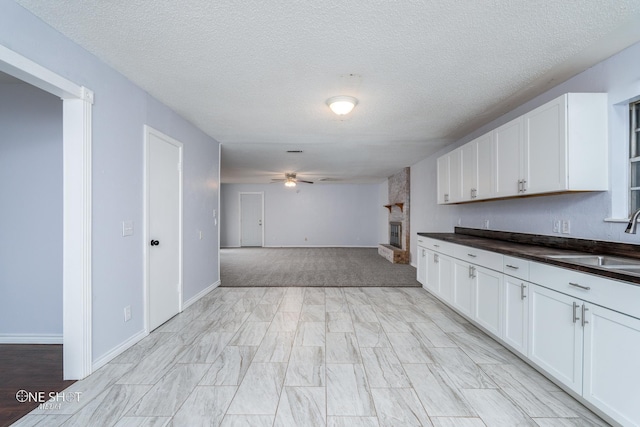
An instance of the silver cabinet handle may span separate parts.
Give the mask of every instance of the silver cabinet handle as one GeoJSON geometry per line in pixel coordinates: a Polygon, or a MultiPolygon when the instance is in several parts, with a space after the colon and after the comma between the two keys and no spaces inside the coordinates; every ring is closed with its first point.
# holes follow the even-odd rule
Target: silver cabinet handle
{"type": "Polygon", "coordinates": [[[424,241],[419,239],[418,238],[418,242],[421,243],[424,241]]]}
{"type": "Polygon", "coordinates": [[[590,290],[591,289],[590,287],[581,285],[576,283],[570,282],[569,281],[569,285],[582,289],[586,290],[590,290]]]}
{"type": "Polygon", "coordinates": [[[476,276],[476,267],[471,267],[472,269],[472,276],[470,277],[475,278],[476,276]]]}
{"type": "Polygon", "coordinates": [[[444,202],[448,202],[449,200],[449,194],[444,194],[444,202]]]}
{"type": "Polygon", "coordinates": [[[522,192],[526,192],[527,190],[526,186],[527,182],[526,180],[522,180],[522,192]]]}
{"type": "Polygon", "coordinates": [[[436,244],[432,245],[437,248],[440,247],[440,246],[436,244]]]}
{"type": "Polygon", "coordinates": [[[422,249],[422,257],[426,257],[426,250],[424,249],[422,249]]]}
{"type": "Polygon", "coordinates": [[[522,192],[522,180],[518,180],[518,191],[519,193],[522,192]]]}
{"type": "Polygon", "coordinates": [[[475,258],[478,256],[476,255],[467,253],[469,254],[466,254],[470,257],[475,258]]]}
{"type": "Polygon", "coordinates": [[[508,268],[515,269],[513,270],[518,270],[519,268],[518,266],[508,265],[504,265],[508,268]]]}
{"type": "Polygon", "coordinates": [[[581,310],[582,311],[582,315],[581,324],[584,328],[585,324],[589,323],[590,322],[586,321],[586,311],[588,311],[588,309],[584,303],[581,310]]]}
{"type": "Polygon", "coordinates": [[[526,297],[525,293],[526,285],[525,286],[522,282],[521,284],[521,300],[524,300],[526,297]]]}
{"type": "Polygon", "coordinates": [[[434,263],[438,263],[439,262],[439,258],[438,254],[434,254],[434,263]]]}
{"type": "Polygon", "coordinates": [[[574,300],[573,305],[573,323],[575,324],[578,319],[577,316],[577,309],[578,305],[574,300]]]}

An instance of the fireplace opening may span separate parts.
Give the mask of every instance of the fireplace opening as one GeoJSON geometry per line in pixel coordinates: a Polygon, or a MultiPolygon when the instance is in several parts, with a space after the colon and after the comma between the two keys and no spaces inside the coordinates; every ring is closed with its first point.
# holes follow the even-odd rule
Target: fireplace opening
{"type": "Polygon", "coordinates": [[[398,248],[402,249],[401,233],[402,233],[402,222],[390,222],[390,245],[398,248]]]}

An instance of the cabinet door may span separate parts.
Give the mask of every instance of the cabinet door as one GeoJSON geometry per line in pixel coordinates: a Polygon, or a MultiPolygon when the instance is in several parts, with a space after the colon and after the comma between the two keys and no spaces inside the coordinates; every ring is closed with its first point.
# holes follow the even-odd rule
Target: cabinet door
{"type": "Polygon", "coordinates": [[[505,275],[504,280],[504,329],[503,340],[515,350],[526,356],[527,354],[527,337],[528,315],[528,303],[527,298],[529,283],[519,279],[505,275]]]}
{"type": "Polygon", "coordinates": [[[456,149],[449,153],[450,160],[449,161],[449,178],[450,198],[450,202],[458,202],[462,200],[462,153],[461,149],[456,149]]]}
{"type": "Polygon", "coordinates": [[[427,280],[427,250],[423,247],[417,246],[418,251],[417,268],[417,281],[425,287],[427,280]]]}
{"type": "Polygon", "coordinates": [[[426,250],[426,288],[436,295],[440,295],[440,286],[439,259],[440,255],[439,254],[429,250],[426,250]]]}
{"type": "Polygon", "coordinates": [[[439,296],[451,304],[453,298],[454,276],[453,259],[447,256],[440,255],[438,258],[439,276],[439,287],[440,289],[439,296]]]}
{"type": "Polygon", "coordinates": [[[609,415],[621,424],[627,426],[640,426],[640,320],[595,305],[587,304],[584,333],[584,382],[583,397],[609,415]]]}
{"type": "Polygon", "coordinates": [[[503,278],[502,274],[492,270],[477,266],[474,271],[473,283],[475,298],[473,313],[472,318],[486,329],[498,337],[502,337],[501,330],[502,320],[501,309],[503,278]]]}
{"type": "Polygon", "coordinates": [[[461,200],[466,201],[475,199],[477,196],[478,170],[478,147],[475,140],[468,143],[461,147],[461,161],[462,187],[461,200]]]}
{"type": "Polygon", "coordinates": [[[493,175],[494,166],[493,151],[493,133],[490,132],[475,140],[477,148],[477,174],[476,195],[476,199],[484,199],[493,197],[494,178],[493,175]]]}
{"type": "Polygon", "coordinates": [[[453,265],[454,270],[453,305],[464,314],[471,317],[472,313],[473,297],[472,298],[473,282],[474,268],[471,264],[458,260],[454,260],[453,265]]]}
{"type": "Polygon", "coordinates": [[[566,119],[567,111],[566,96],[562,96],[524,115],[524,129],[523,172],[521,176],[525,179],[524,193],[540,193],[564,190],[568,188],[567,163],[567,148],[566,119]]]}
{"type": "Polygon", "coordinates": [[[445,204],[450,202],[450,184],[449,180],[450,170],[450,155],[445,155],[437,159],[437,204],[445,204]]]}
{"type": "Polygon", "coordinates": [[[518,118],[494,130],[494,143],[493,147],[495,163],[494,170],[495,182],[494,195],[498,197],[512,196],[521,194],[519,183],[522,179],[521,175],[522,149],[522,118],[518,118]]]}
{"type": "Polygon", "coordinates": [[[577,393],[582,394],[582,355],[583,337],[580,316],[581,301],[566,295],[532,284],[529,290],[529,313],[528,348],[530,360],[577,393]]]}

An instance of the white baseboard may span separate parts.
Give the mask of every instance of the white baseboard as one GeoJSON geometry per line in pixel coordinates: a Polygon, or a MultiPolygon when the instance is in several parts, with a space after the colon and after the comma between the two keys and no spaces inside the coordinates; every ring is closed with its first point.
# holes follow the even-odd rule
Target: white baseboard
{"type": "Polygon", "coordinates": [[[63,334],[47,334],[43,335],[29,334],[0,334],[0,344],[63,344],[63,334]]]}
{"type": "Polygon", "coordinates": [[[183,311],[203,297],[214,289],[218,287],[220,285],[221,281],[219,280],[214,283],[201,291],[197,294],[188,300],[184,302],[182,307],[183,311]]]}
{"type": "Polygon", "coordinates": [[[112,360],[137,343],[148,335],[147,331],[142,330],[128,339],[124,342],[113,349],[92,363],[92,371],[94,372],[98,369],[102,367],[112,360]]]}

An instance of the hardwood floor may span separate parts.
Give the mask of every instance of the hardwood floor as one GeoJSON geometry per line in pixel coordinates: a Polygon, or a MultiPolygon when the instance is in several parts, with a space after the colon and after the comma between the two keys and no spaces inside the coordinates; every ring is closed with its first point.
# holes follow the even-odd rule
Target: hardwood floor
{"type": "Polygon", "coordinates": [[[8,426],[38,406],[38,402],[19,402],[16,397],[16,393],[21,390],[34,393],[41,391],[45,392],[47,396],[51,392],[59,392],[76,381],[62,381],[62,345],[34,345],[12,344],[0,344],[0,427],[8,426]]]}

